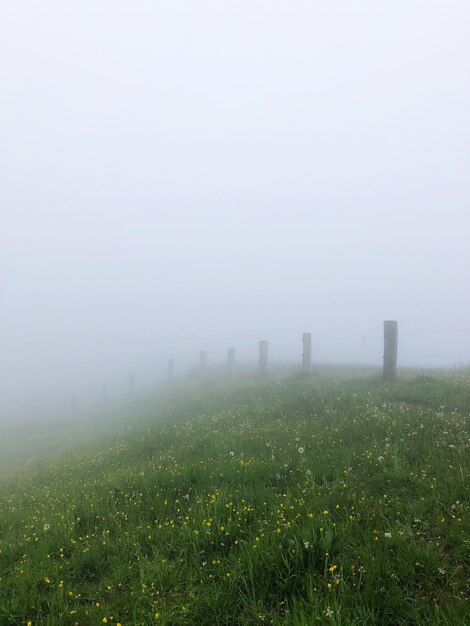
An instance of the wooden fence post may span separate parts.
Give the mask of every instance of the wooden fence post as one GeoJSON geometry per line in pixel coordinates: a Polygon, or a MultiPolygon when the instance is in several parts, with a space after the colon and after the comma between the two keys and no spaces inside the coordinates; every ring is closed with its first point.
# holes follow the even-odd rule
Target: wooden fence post
{"type": "Polygon", "coordinates": [[[200,359],[199,368],[199,373],[201,377],[205,376],[207,372],[207,351],[202,350],[204,351],[200,351],[199,355],[200,359]]]}
{"type": "Polygon", "coordinates": [[[72,394],[70,400],[70,409],[72,417],[75,418],[77,417],[77,396],[74,394],[72,394]]]}
{"type": "Polygon", "coordinates": [[[303,349],[302,362],[303,372],[310,375],[311,369],[311,333],[303,333],[303,337],[302,339],[303,345],[303,349]]]}
{"type": "Polygon", "coordinates": [[[262,339],[259,343],[259,372],[263,377],[266,373],[268,361],[268,341],[262,339]]]}
{"type": "Polygon", "coordinates": [[[168,384],[172,386],[174,379],[174,358],[169,358],[168,362],[167,375],[168,384]]]}
{"type": "Polygon", "coordinates": [[[227,368],[229,376],[232,376],[233,374],[235,362],[235,349],[236,348],[232,347],[228,349],[227,366],[227,368]]]}
{"type": "Polygon", "coordinates": [[[134,373],[133,371],[129,371],[128,376],[128,386],[129,396],[131,399],[134,398],[135,394],[135,382],[134,373]]]}
{"type": "Polygon", "coordinates": [[[101,389],[101,407],[103,411],[105,411],[107,407],[107,389],[105,384],[102,384],[101,389]]]}
{"type": "Polygon", "coordinates": [[[397,321],[384,321],[384,345],[383,368],[383,380],[393,380],[396,378],[397,358],[398,332],[398,325],[397,321]]]}

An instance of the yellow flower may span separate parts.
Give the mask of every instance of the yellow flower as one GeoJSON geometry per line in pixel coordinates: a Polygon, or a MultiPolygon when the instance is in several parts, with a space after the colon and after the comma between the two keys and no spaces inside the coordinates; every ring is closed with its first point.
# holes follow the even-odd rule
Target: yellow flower
{"type": "Polygon", "coordinates": [[[332,572],[333,572],[338,568],[336,567],[338,566],[334,565],[330,567],[329,566],[329,571],[332,572]]]}
{"type": "Polygon", "coordinates": [[[102,620],[102,623],[107,623],[107,619],[105,616],[102,620]]]}

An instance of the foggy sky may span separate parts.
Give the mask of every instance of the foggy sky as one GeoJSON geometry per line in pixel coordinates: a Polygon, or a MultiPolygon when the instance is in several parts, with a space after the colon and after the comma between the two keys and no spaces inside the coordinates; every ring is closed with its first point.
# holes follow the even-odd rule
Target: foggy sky
{"type": "Polygon", "coordinates": [[[458,365],[470,361],[470,37],[470,4],[455,0],[438,1],[166,0],[0,1],[0,281],[0,418],[29,415],[50,402],[60,406],[73,394],[98,395],[101,384],[125,393],[128,369],[135,370],[137,385],[150,385],[163,374],[168,356],[173,356],[181,371],[196,361],[199,349],[208,349],[210,363],[223,362],[228,346],[236,346],[238,361],[256,361],[258,339],[269,339],[272,360],[300,359],[302,331],[313,332],[313,362],[381,363],[383,319],[399,320],[399,365],[458,365]]]}

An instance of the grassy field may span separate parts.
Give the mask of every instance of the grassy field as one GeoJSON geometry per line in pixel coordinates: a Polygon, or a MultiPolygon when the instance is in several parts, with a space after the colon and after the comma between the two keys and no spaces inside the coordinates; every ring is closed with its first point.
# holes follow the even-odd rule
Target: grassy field
{"type": "Polygon", "coordinates": [[[139,405],[118,418],[107,417],[90,440],[72,445],[59,442],[63,449],[6,472],[0,483],[0,625],[184,625],[402,625],[469,625],[469,513],[468,508],[470,372],[408,373],[394,384],[384,384],[374,371],[321,370],[315,376],[285,375],[263,381],[247,379],[176,389],[139,405]]]}

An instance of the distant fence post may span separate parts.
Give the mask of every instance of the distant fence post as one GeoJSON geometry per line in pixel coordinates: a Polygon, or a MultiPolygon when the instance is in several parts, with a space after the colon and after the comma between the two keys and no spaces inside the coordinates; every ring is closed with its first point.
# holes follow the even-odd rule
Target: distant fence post
{"type": "Polygon", "coordinates": [[[106,386],[104,383],[101,387],[101,406],[103,411],[106,409],[107,405],[107,391],[106,386]]]}
{"type": "Polygon", "coordinates": [[[232,376],[233,374],[234,367],[235,363],[235,349],[236,348],[232,347],[228,349],[227,364],[227,368],[229,376],[232,376]]]}
{"type": "Polygon", "coordinates": [[[129,397],[132,398],[135,396],[135,382],[134,373],[133,371],[129,371],[128,376],[128,385],[129,397]]]}
{"type": "Polygon", "coordinates": [[[72,417],[75,418],[77,415],[77,398],[75,394],[72,394],[70,400],[70,408],[72,417]]]}
{"type": "Polygon", "coordinates": [[[199,365],[199,372],[201,377],[205,376],[207,372],[207,351],[202,350],[204,351],[200,351],[199,356],[200,360],[199,365]]]}
{"type": "Polygon", "coordinates": [[[259,372],[263,377],[266,373],[268,361],[268,341],[262,339],[259,343],[259,372]]]}
{"type": "Polygon", "coordinates": [[[303,333],[303,339],[302,337],[303,347],[302,364],[303,368],[303,372],[310,375],[311,369],[311,333],[303,333]]]}
{"type": "Polygon", "coordinates": [[[393,380],[396,378],[397,358],[398,332],[398,325],[397,321],[392,321],[388,320],[384,322],[384,345],[383,368],[383,380],[393,380]]]}
{"type": "Polygon", "coordinates": [[[168,384],[171,385],[173,384],[174,376],[174,358],[169,358],[168,362],[167,375],[168,384]]]}

